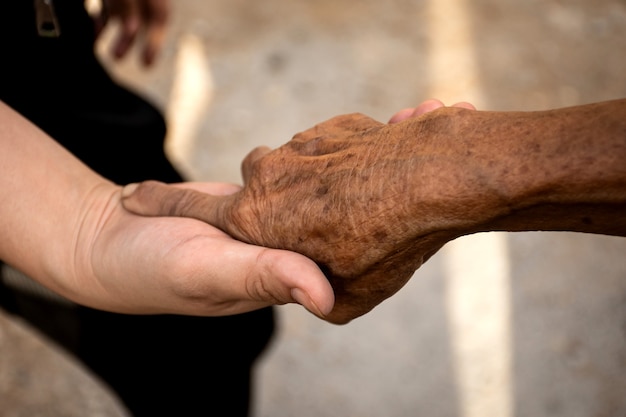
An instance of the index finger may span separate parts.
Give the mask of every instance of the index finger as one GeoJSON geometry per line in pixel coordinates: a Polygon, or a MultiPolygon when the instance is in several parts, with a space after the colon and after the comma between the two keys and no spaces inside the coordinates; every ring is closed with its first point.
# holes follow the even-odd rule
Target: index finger
{"type": "Polygon", "coordinates": [[[244,184],[247,184],[252,174],[252,167],[256,161],[260,159],[265,155],[272,151],[268,146],[260,146],[253,149],[244,159],[242,163],[241,168],[244,184]]]}

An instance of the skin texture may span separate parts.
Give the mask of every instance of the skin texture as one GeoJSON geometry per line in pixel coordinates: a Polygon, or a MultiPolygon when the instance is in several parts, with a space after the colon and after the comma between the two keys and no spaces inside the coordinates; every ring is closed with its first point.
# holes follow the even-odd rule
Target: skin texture
{"type": "Polygon", "coordinates": [[[256,148],[243,162],[244,189],[228,196],[212,196],[201,192],[202,184],[189,189],[148,182],[126,188],[123,203],[127,209],[144,215],[185,216],[209,222],[237,239],[254,244],[299,252],[314,260],[325,273],[335,292],[335,307],[325,319],[336,324],[346,323],[364,314],[399,290],[422,264],[447,242],[464,235],[490,231],[560,230],[626,236],[626,99],[540,112],[481,112],[464,103],[447,108],[432,99],[415,109],[398,112],[387,125],[357,113],[336,117],[294,136],[292,140],[275,150],[256,148]]]}
{"type": "MultiPolygon", "coordinates": [[[[121,187],[96,174],[43,132],[0,101],[0,237],[0,259],[54,291],[77,303],[103,310],[131,314],[160,314],[164,313],[207,316],[232,315],[272,305],[296,302],[323,318],[333,307],[332,288],[316,264],[300,254],[251,245],[235,240],[210,224],[187,218],[150,218],[131,214],[121,206],[121,187]]],[[[210,183],[204,185],[206,191],[216,195],[233,193],[241,188],[232,184],[210,183]]]]}

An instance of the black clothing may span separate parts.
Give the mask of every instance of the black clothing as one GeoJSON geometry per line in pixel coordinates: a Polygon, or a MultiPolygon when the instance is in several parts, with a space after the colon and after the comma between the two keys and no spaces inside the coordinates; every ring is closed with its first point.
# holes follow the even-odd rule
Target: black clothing
{"type": "MultiPolygon", "coordinates": [[[[248,414],[251,372],[255,361],[270,341],[274,326],[273,310],[269,308],[230,317],[207,318],[166,315],[147,316],[115,314],[35,296],[3,285],[0,276],[0,303],[3,308],[26,319],[82,361],[111,387],[135,416],[244,416],[248,414]]],[[[94,54],[94,28],[81,0],[53,0],[61,31],[59,38],[43,38],[36,33],[33,0],[5,0],[0,3],[0,43],[2,47],[0,58],[0,99],[32,121],[93,169],[116,183],[123,184],[150,179],[176,183],[183,179],[167,159],[163,149],[166,127],[162,114],[145,99],[111,79],[94,54]]]]}

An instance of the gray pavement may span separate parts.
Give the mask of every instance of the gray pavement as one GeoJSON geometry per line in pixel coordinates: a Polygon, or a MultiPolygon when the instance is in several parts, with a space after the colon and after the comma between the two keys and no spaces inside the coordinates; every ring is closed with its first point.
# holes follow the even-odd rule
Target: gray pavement
{"type": "MultiPolygon", "coordinates": [[[[110,65],[115,75],[153,97],[166,112],[170,126],[168,150],[174,161],[194,179],[240,182],[239,165],[246,153],[257,145],[280,146],[295,133],[340,113],[362,112],[383,121],[400,108],[412,106],[431,96],[450,104],[465,99],[486,110],[537,110],[626,97],[626,2],[617,0],[573,1],[454,0],[316,1],[177,0],[171,36],[159,66],[145,74],[133,59],[110,65]]],[[[262,360],[256,374],[254,417],[309,416],[403,417],[408,416],[455,417],[626,416],[626,239],[569,233],[490,233],[461,238],[446,246],[427,263],[399,293],[349,325],[337,326],[319,321],[298,306],[280,306],[278,336],[262,360]]]]}

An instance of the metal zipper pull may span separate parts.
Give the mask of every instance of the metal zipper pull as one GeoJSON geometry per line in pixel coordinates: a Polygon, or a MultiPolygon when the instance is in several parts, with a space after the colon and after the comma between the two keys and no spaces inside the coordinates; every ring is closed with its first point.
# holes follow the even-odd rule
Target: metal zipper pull
{"type": "Polygon", "coordinates": [[[42,37],[60,37],[60,27],[53,7],[52,0],[34,0],[35,5],[36,21],[38,34],[42,37]]]}

